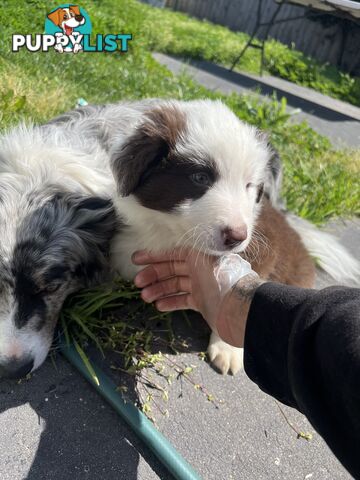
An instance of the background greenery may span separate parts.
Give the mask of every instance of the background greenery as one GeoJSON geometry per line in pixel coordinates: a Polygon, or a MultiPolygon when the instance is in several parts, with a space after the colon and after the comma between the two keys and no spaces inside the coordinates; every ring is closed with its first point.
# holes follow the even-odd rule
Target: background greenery
{"type": "MultiPolygon", "coordinates": [[[[284,194],[290,209],[318,224],[338,215],[352,215],[360,213],[360,186],[358,180],[360,157],[359,151],[336,151],[332,149],[328,140],[317,134],[305,124],[297,125],[289,123],[285,109],[286,103],[273,100],[265,104],[253,96],[223,95],[206,90],[184,75],[176,77],[151,57],[151,51],[160,50],[206,58],[227,63],[245,40],[243,35],[230,32],[226,29],[188,18],[183,14],[157,9],[133,0],[89,0],[81,3],[92,19],[94,33],[132,33],[134,38],[127,54],[113,53],[103,53],[70,55],[47,52],[30,53],[24,50],[14,54],[10,50],[12,33],[43,33],[45,14],[54,7],[54,3],[41,0],[29,0],[25,2],[10,0],[0,12],[0,120],[2,129],[15,124],[22,119],[44,122],[60,112],[73,108],[78,98],[83,96],[87,101],[96,103],[148,97],[168,97],[180,99],[209,98],[220,98],[232,108],[239,117],[269,132],[272,142],[280,152],[285,166],[284,194]],[[220,50],[229,57],[221,59],[217,56],[220,50]]],[[[298,55],[276,42],[272,44],[282,55],[294,58],[298,55]]],[[[289,71],[299,73],[302,69],[288,65],[289,71]]],[[[246,59],[250,67],[253,60],[257,65],[257,59],[246,59]]]]}
{"type": "MultiPolygon", "coordinates": [[[[160,17],[153,9],[149,10],[143,9],[148,25],[147,35],[151,48],[168,53],[196,59],[203,59],[229,67],[250,38],[248,34],[240,32],[232,32],[228,28],[205,21],[189,18],[186,14],[163,11],[160,17]]],[[[320,92],[356,105],[360,105],[360,80],[340,71],[335,67],[328,64],[321,64],[308,56],[275,40],[266,41],[265,70],[272,75],[280,77],[300,85],[312,88],[320,92]]],[[[239,62],[236,69],[258,74],[260,62],[260,50],[249,48],[239,62]]]]}

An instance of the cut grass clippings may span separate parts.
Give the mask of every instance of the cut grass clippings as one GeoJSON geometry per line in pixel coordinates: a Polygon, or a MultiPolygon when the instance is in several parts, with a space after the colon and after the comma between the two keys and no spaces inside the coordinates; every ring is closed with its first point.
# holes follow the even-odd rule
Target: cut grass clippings
{"type": "MultiPolygon", "coordinates": [[[[171,315],[157,312],[153,306],[143,302],[136,287],[131,283],[119,280],[113,284],[87,289],[74,295],[68,299],[61,313],[60,332],[66,344],[73,343],[95,383],[100,384],[86,352],[86,347],[90,344],[94,344],[102,355],[106,351],[112,351],[112,362],[111,366],[113,370],[134,378],[136,382],[139,405],[147,416],[154,421],[153,408],[157,409],[162,415],[167,415],[168,387],[175,379],[183,379],[201,393],[207,401],[211,402],[217,408],[221,401],[216,399],[202,384],[197,381],[194,372],[195,366],[185,364],[176,358],[176,354],[189,348],[185,340],[173,334],[171,324],[171,315]],[[165,353],[172,353],[171,358],[165,353]]],[[[128,391],[126,385],[119,385],[118,389],[126,399],[128,391]]],[[[205,360],[205,354],[201,353],[200,358],[205,360]]]]}

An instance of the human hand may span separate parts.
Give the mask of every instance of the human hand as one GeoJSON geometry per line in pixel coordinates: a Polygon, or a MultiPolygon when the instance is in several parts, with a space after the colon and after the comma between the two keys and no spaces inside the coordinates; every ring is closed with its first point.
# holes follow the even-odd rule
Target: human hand
{"type": "Polygon", "coordinates": [[[147,266],[135,276],[135,285],[142,289],[141,295],[143,300],[148,303],[155,302],[156,308],[160,311],[170,311],[190,309],[200,312],[212,330],[216,332],[216,323],[221,301],[220,289],[214,275],[214,266],[217,259],[198,251],[182,249],[156,254],[145,251],[135,252],[132,258],[134,264],[147,266]]]}
{"type": "Polygon", "coordinates": [[[180,249],[169,253],[152,254],[146,251],[135,252],[132,260],[137,265],[148,265],[135,276],[135,285],[142,289],[141,297],[148,303],[154,302],[157,309],[161,311],[172,311],[182,309],[190,309],[200,312],[211,328],[215,332],[225,341],[231,345],[238,347],[243,346],[247,316],[253,294],[261,282],[253,271],[239,280],[235,286],[223,294],[214,273],[214,269],[219,259],[197,251],[180,249]]]}

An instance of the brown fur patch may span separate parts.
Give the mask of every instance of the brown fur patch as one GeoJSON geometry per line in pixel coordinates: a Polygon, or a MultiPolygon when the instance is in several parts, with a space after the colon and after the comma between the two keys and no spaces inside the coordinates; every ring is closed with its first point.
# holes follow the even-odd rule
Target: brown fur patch
{"type": "Polygon", "coordinates": [[[269,201],[265,200],[256,227],[256,231],[249,246],[246,251],[245,256],[251,263],[254,270],[258,273],[261,278],[272,281],[307,288],[313,288],[315,280],[315,266],[313,261],[303,245],[300,237],[294,229],[287,223],[285,215],[275,209],[271,205],[269,201]]]}
{"type": "Polygon", "coordinates": [[[179,110],[175,105],[166,105],[157,107],[147,113],[146,116],[149,121],[147,121],[143,124],[142,129],[143,134],[151,138],[161,138],[166,142],[170,149],[173,149],[179,137],[186,129],[186,119],[184,113],[179,110]]]}
{"type": "Polygon", "coordinates": [[[144,207],[159,211],[168,212],[172,211],[187,200],[195,200],[201,198],[214,183],[218,177],[218,172],[214,163],[210,161],[205,165],[177,156],[170,154],[164,164],[154,168],[134,192],[134,194],[138,200],[144,207]],[[192,175],[198,173],[206,174],[210,182],[205,185],[197,185],[192,179],[192,175]]]}
{"type": "Polygon", "coordinates": [[[154,108],[146,113],[144,122],[138,127],[133,135],[113,154],[111,162],[114,175],[118,183],[120,194],[124,196],[130,195],[136,188],[139,184],[142,177],[152,168],[160,164],[162,160],[168,156],[174,148],[177,140],[184,131],[186,124],[186,120],[184,115],[179,109],[172,105],[165,105],[154,108]]]}

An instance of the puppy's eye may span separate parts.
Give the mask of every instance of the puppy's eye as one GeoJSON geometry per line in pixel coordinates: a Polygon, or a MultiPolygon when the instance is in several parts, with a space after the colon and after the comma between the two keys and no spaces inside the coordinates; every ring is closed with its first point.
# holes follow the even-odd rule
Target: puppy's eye
{"type": "Polygon", "coordinates": [[[263,183],[261,184],[257,187],[258,189],[257,194],[256,203],[259,203],[263,195],[264,189],[264,185],[263,183]]]}
{"type": "Polygon", "coordinates": [[[196,184],[202,186],[208,186],[211,184],[211,180],[208,174],[203,172],[200,172],[190,175],[191,180],[196,184]]]}
{"type": "Polygon", "coordinates": [[[50,285],[45,288],[44,291],[46,293],[53,293],[59,289],[61,285],[62,284],[58,283],[56,284],[50,285]]]}
{"type": "Polygon", "coordinates": [[[259,203],[262,197],[264,190],[264,184],[257,185],[251,182],[246,185],[246,189],[254,188],[257,192],[256,199],[256,203],[259,203]]]}

